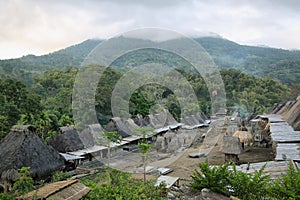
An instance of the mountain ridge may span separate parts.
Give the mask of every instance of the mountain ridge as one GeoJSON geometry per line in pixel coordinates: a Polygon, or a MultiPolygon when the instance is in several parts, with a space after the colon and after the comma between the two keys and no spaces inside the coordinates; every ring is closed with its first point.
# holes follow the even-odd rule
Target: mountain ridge
{"type": "MultiPolygon", "coordinates": [[[[232,68],[237,69],[247,74],[259,77],[269,77],[278,81],[284,84],[291,85],[300,82],[300,50],[289,50],[265,47],[242,45],[232,41],[219,37],[201,37],[199,38],[192,38],[197,42],[210,54],[217,66],[227,69],[232,68]]],[[[0,60],[0,70],[1,78],[11,77],[16,79],[20,78],[21,80],[26,82],[25,78],[32,78],[46,71],[64,68],[70,66],[79,68],[84,58],[98,45],[102,42],[102,40],[96,39],[89,39],[80,43],[42,56],[28,55],[20,58],[0,60]]]]}

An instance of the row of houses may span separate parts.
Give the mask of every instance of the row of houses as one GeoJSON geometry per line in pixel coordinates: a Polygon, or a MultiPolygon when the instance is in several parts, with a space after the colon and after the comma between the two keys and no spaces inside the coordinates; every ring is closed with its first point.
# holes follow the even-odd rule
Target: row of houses
{"type": "MultiPolygon", "coordinates": [[[[242,171],[251,174],[259,170],[263,167],[265,168],[263,173],[270,175],[271,179],[276,179],[281,178],[282,174],[286,173],[289,169],[290,162],[294,168],[300,169],[300,131],[295,130],[289,123],[285,121],[281,115],[277,114],[267,114],[265,115],[258,115],[255,119],[251,120],[252,124],[263,123],[263,131],[258,131],[253,133],[254,141],[260,142],[265,139],[266,135],[270,138],[268,139],[272,146],[275,156],[273,161],[262,162],[256,163],[250,163],[236,166],[236,170],[242,171]]],[[[228,160],[238,161],[237,155],[243,152],[243,149],[241,148],[239,139],[233,137],[225,136],[221,149],[225,154],[229,155],[228,160]]]]}
{"type": "MultiPolygon", "coordinates": [[[[56,135],[50,138],[48,144],[35,134],[35,128],[32,126],[22,126],[16,125],[12,127],[11,132],[0,142],[0,184],[6,188],[11,186],[13,182],[17,179],[18,169],[24,166],[30,166],[30,170],[34,179],[43,179],[47,177],[57,170],[61,170],[65,169],[70,170],[76,168],[80,161],[91,160],[95,157],[103,158],[107,156],[107,150],[105,138],[101,136],[104,131],[116,131],[124,138],[120,144],[111,144],[111,147],[117,150],[133,143],[137,143],[143,136],[136,130],[142,126],[152,127],[153,131],[147,133],[146,137],[150,139],[156,139],[165,135],[164,141],[168,141],[169,144],[176,143],[180,145],[191,142],[191,137],[185,138],[184,134],[179,135],[185,131],[180,133],[179,129],[187,130],[204,126],[208,126],[208,120],[205,115],[199,113],[194,116],[190,116],[189,119],[193,119],[193,123],[186,124],[178,123],[168,111],[165,110],[157,115],[149,115],[144,118],[138,116],[135,120],[129,119],[122,119],[116,116],[110,120],[105,129],[99,124],[87,125],[82,131],[78,131],[74,126],[60,127],[56,135]]],[[[164,148],[165,143],[161,143],[162,148],[164,148]]]]}

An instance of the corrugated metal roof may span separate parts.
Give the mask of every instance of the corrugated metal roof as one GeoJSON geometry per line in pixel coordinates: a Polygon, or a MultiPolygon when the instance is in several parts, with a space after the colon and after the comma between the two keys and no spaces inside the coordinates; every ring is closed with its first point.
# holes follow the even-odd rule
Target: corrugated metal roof
{"type": "Polygon", "coordinates": [[[65,153],[58,153],[62,156],[63,156],[66,161],[75,160],[83,159],[85,157],[74,155],[73,155],[65,153]]]}
{"type": "MultiPolygon", "coordinates": [[[[245,173],[252,174],[256,173],[254,172],[260,170],[265,164],[266,166],[264,170],[263,173],[266,174],[270,175],[270,178],[273,179],[280,179],[282,175],[286,173],[288,171],[289,167],[289,161],[271,161],[267,162],[251,163],[248,165],[249,164],[245,164],[238,166],[236,166],[236,169],[245,173]]],[[[232,169],[232,166],[230,166],[230,169],[232,169]]]]}
{"type": "Polygon", "coordinates": [[[294,131],[292,127],[285,122],[281,123],[271,123],[270,125],[270,129],[272,140],[276,142],[300,142],[300,131],[294,131]]]}
{"type": "Polygon", "coordinates": [[[95,145],[95,146],[80,150],[71,152],[67,152],[70,154],[78,156],[82,156],[88,154],[88,153],[92,153],[97,152],[108,148],[104,146],[99,146],[95,145]]]}
{"type": "Polygon", "coordinates": [[[281,115],[275,114],[269,114],[265,115],[258,115],[258,117],[263,118],[268,118],[269,120],[269,122],[274,123],[281,122],[285,122],[285,120],[283,120],[281,115]]]}
{"type": "Polygon", "coordinates": [[[155,186],[159,186],[162,182],[165,182],[166,186],[166,188],[168,188],[172,187],[175,183],[179,181],[179,177],[163,176],[163,175],[158,178],[156,184],[155,182],[155,186]]]}
{"type": "Polygon", "coordinates": [[[300,161],[300,143],[278,143],[276,149],[276,156],[275,160],[283,160],[290,159],[298,161],[300,161]]]}

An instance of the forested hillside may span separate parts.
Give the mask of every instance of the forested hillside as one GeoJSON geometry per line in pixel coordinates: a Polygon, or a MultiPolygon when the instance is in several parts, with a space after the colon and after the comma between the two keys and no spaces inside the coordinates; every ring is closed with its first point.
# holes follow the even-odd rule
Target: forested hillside
{"type": "MultiPolygon", "coordinates": [[[[284,84],[290,85],[300,83],[300,51],[294,51],[263,47],[258,47],[241,45],[225,39],[216,37],[204,37],[202,38],[195,38],[196,41],[203,46],[212,57],[217,65],[221,68],[227,69],[232,68],[238,69],[247,74],[259,77],[269,77],[284,84]]],[[[102,42],[99,40],[87,40],[81,43],[56,52],[41,56],[28,55],[18,59],[0,60],[0,75],[2,79],[8,77],[10,77],[16,80],[20,80],[27,85],[31,85],[33,82],[32,78],[36,77],[46,71],[54,69],[60,69],[67,66],[79,67],[83,60],[88,54],[93,49],[102,42]]],[[[180,63],[181,66],[185,66],[185,63],[180,63]]],[[[163,59],[168,60],[168,56],[163,59]]]]}
{"type": "MultiPolygon", "coordinates": [[[[0,108],[0,138],[4,137],[8,132],[12,125],[17,124],[31,124],[36,126],[38,134],[45,139],[55,133],[58,127],[73,124],[72,103],[72,99],[73,85],[78,69],[70,67],[66,69],[58,69],[47,72],[37,78],[34,84],[30,87],[23,84],[19,81],[14,81],[11,79],[0,80],[0,102],[2,106],[0,108]]],[[[287,87],[267,78],[257,78],[245,74],[234,69],[225,69],[220,71],[224,82],[227,95],[227,105],[234,110],[239,110],[241,113],[254,112],[260,113],[268,110],[271,106],[282,98],[288,96],[289,90],[287,87]]],[[[142,86],[132,95],[130,101],[130,113],[134,116],[137,114],[147,115],[150,108],[158,102],[169,109],[172,114],[178,119],[181,115],[177,97],[167,88],[155,84],[142,86]],[[153,93],[154,90],[159,92],[153,93]]],[[[101,124],[105,126],[112,115],[110,105],[111,95],[115,85],[123,74],[108,67],[99,82],[97,91],[95,95],[95,102],[97,116],[101,124]]],[[[210,97],[205,83],[202,77],[195,73],[189,73],[179,70],[193,88],[197,96],[199,105],[202,111],[209,114],[210,112],[210,97]]]]}
{"type": "MultiPolygon", "coordinates": [[[[58,127],[73,123],[72,100],[73,84],[80,65],[82,61],[92,49],[96,47],[101,41],[97,40],[88,40],[80,44],[43,56],[35,56],[31,55],[20,58],[0,61],[0,138],[7,134],[11,126],[15,124],[34,124],[38,129],[38,133],[45,139],[54,134],[58,127]]],[[[227,106],[233,110],[238,110],[242,113],[250,113],[254,112],[261,113],[266,111],[275,103],[285,100],[293,99],[299,95],[300,65],[300,51],[290,51],[278,49],[245,46],[220,38],[198,38],[197,40],[210,54],[220,68],[226,91],[227,99],[227,106]]],[[[188,62],[181,58],[172,56],[170,52],[154,49],[148,49],[128,53],[115,60],[111,68],[107,68],[100,81],[96,94],[96,108],[97,116],[101,124],[105,125],[112,115],[110,106],[111,95],[115,85],[125,72],[141,64],[155,62],[160,63],[167,67],[177,66],[177,71],[182,74],[193,88],[198,99],[198,104],[202,112],[211,113],[210,96],[203,78],[194,70],[188,62]]],[[[178,100],[175,94],[167,88],[156,84],[142,86],[133,93],[130,99],[130,112],[133,116],[137,114],[147,115],[149,111],[157,102],[170,110],[174,117],[178,119],[181,113],[178,100]]],[[[190,105],[191,109],[196,105],[190,105]]]]}

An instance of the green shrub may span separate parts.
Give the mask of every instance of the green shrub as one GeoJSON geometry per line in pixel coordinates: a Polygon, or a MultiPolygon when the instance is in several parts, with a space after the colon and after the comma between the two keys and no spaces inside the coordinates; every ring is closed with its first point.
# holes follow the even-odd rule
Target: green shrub
{"type": "Polygon", "coordinates": [[[14,200],[15,199],[13,194],[1,193],[0,194],[0,199],[3,200],[14,200]]]}
{"type": "Polygon", "coordinates": [[[19,176],[15,183],[14,182],[12,190],[18,195],[22,195],[27,193],[33,190],[34,190],[34,182],[30,175],[30,171],[29,173],[30,167],[21,167],[23,168],[19,169],[18,176],[19,176]]]}
{"type": "Polygon", "coordinates": [[[106,200],[117,199],[115,200],[124,199],[129,199],[133,200],[144,199],[149,199],[159,200],[166,199],[166,192],[164,188],[160,187],[155,187],[153,182],[149,182],[144,184],[143,182],[131,179],[131,174],[127,173],[116,170],[111,169],[111,181],[109,182],[107,177],[102,177],[102,181],[99,183],[94,182],[93,180],[84,179],[83,183],[91,188],[91,192],[84,198],[87,200],[92,200],[97,199],[102,200],[106,200]]]}
{"type": "Polygon", "coordinates": [[[53,175],[52,178],[53,182],[61,181],[62,180],[66,180],[66,179],[71,177],[73,175],[69,172],[56,171],[53,175]]]}
{"type": "Polygon", "coordinates": [[[233,195],[239,197],[240,199],[251,200],[261,199],[266,196],[267,192],[267,187],[270,182],[270,178],[269,175],[263,175],[263,172],[265,168],[265,166],[262,167],[259,171],[255,171],[255,173],[253,174],[247,174],[243,172],[239,171],[237,171],[235,165],[233,168],[232,178],[231,176],[230,181],[230,187],[232,190],[233,195]]]}
{"type": "Polygon", "coordinates": [[[228,194],[228,191],[227,186],[229,185],[230,181],[231,173],[228,169],[228,164],[226,164],[222,166],[218,166],[210,167],[208,163],[208,161],[207,161],[203,163],[199,163],[200,172],[196,170],[195,170],[191,178],[195,181],[190,184],[190,185],[193,190],[197,191],[201,191],[203,188],[207,188],[215,192],[224,194],[228,194]]]}
{"type": "Polygon", "coordinates": [[[271,185],[270,190],[269,196],[277,199],[281,199],[285,200],[286,199],[290,200],[295,199],[300,199],[300,171],[299,169],[295,169],[291,161],[289,164],[289,169],[286,175],[283,175],[282,179],[277,180],[271,185]]]}

